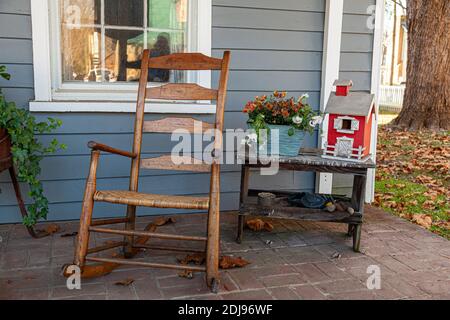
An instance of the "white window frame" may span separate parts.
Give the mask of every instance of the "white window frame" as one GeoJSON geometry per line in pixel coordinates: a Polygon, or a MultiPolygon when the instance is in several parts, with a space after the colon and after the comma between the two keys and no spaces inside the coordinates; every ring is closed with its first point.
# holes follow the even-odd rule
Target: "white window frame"
{"type": "MultiPolygon", "coordinates": [[[[103,90],[97,83],[97,90],[93,90],[92,84],[71,84],[69,89],[59,81],[60,76],[58,72],[59,56],[58,26],[58,21],[54,14],[57,9],[55,0],[31,0],[34,76],[35,100],[30,102],[30,111],[39,112],[135,112],[137,93],[137,84],[115,84],[111,86],[105,85],[103,90]]],[[[196,23],[197,32],[188,33],[191,50],[211,56],[211,33],[212,5],[211,0],[191,0],[189,15],[196,23]]],[[[215,105],[208,101],[200,101],[188,103],[171,101],[167,102],[153,101],[146,104],[146,112],[153,113],[183,113],[210,114],[215,113],[215,105]]],[[[204,87],[211,87],[211,71],[200,71],[197,76],[195,82],[204,87]]]]}
{"type": "Polygon", "coordinates": [[[359,131],[359,128],[354,130],[352,129],[346,130],[348,129],[342,129],[342,125],[344,120],[347,120],[352,122],[352,127],[355,120],[359,125],[359,121],[356,118],[347,116],[340,116],[335,119],[335,123],[334,126],[335,130],[339,133],[350,134],[355,134],[356,131],[359,131]],[[341,121],[341,124],[340,128],[336,128],[336,121],[341,121]]]}

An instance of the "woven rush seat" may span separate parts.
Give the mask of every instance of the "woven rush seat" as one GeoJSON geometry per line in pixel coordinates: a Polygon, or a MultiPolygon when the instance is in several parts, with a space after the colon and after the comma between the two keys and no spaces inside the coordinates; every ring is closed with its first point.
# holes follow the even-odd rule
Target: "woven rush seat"
{"type": "Polygon", "coordinates": [[[197,210],[207,210],[209,207],[209,197],[198,197],[180,196],[164,195],[150,194],[128,191],[97,191],[94,195],[94,200],[96,201],[136,206],[140,206],[160,208],[190,209],[197,210]]]}

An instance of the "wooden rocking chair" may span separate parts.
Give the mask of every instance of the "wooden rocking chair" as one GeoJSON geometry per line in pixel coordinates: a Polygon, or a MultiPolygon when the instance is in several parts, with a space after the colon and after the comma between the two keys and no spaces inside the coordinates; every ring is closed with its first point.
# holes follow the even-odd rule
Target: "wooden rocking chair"
{"type": "Polygon", "coordinates": [[[215,137],[213,160],[211,164],[174,164],[170,156],[148,159],[141,159],[141,145],[143,132],[162,133],[170,133],[177,129],[184,129],[193,134],[200,134],[209,129],[222,133],[224,120],[224,110],[227,88],[230,54],[227,50],[222,59],[213,58],[197,53],[175,54],[153,58],[149,57],[149,50],[144,50],[142,62],[135,122],[134,144],[132,152],[119,150],[96,142],[89,143],[92,153],[89,176],[87,180],[82,210],[74,264],[83,269],[87,261],[106,263],[128,264],[158,268],[199,271],[206,272],[206,282],[213,292],[217,292],[219,283],[219,240],[220,190],[220,165],[217,155],[221,155],[222,143],[221,135],[215,137]],[[200,237],[166,234],[135,230],[136,206],[163,208],[208,210],[207,237],[200,237]],[[210,189],[209,197],[170,196],[140,193],[138,189],[139,174],[140,168],[151,169],[205,172],[211,172],[210,189]],[[206,267],[164,264],[129,260],[137,248],[143,248],[134,244],[135,235],[163,239],[206,242],[206,267]],[[167,118],[155,121],[144,121],[145,99],[182,100],[217,100],[215,124],[202,123],[203,132],[194,131],[195,120],[191,118],[167,118]],[[101,191],[96,189],[96,172],[101,151],[131,158],[131,173],[129,191],[101,191]],[[182,70],[221,70],[218,90],[205,88],[195,84],[167,84],[160,87],[147,88],[149,69],[182,70]],[[91,221],[95,201],[127,205],[126,218],[121,218],[91,221]],[[124,242],[88,249],[90,232],[124,235],[124,242]],[[87,254],[102,251],[123,245],[125,259],[109,259],[89,256],[87,254]],[[126,223],[124,230],[99,228],[103,225],[126,223]]]}

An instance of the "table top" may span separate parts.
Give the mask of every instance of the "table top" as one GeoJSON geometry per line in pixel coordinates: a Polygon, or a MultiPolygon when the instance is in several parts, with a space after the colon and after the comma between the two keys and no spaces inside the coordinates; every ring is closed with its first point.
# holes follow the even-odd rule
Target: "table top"
{"type": "Polygon", "coordinates": [[[369,169],[376,168],[376,165],[371,159],[361,162],[352,161],[336,159],[324,158],[319,155],[299,155],[295,157],[273,156],[258,156],[260,157],[245,155],[237,155],[241,160],[245,160],[247,164],[258,164],[262,163],[266,164],[275,162],[281,164],[286,164],[294,166],[296,165],[303,166],[332,167],[338,168],[355,169],[369,169]]]}

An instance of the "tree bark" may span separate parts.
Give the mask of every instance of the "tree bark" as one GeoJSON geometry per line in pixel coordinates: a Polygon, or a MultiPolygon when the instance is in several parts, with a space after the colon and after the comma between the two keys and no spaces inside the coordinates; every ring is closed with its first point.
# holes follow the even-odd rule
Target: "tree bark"
{"type": "Polygon", "coordinates": [[[398,118],[394,121],[394,125],[404,129],[415,130],[427,129],[436,130],[450,130],[450,0],[409,0],[407,9],[408,17],[408,49],[407,82],[403,108],[398,118]]]}

